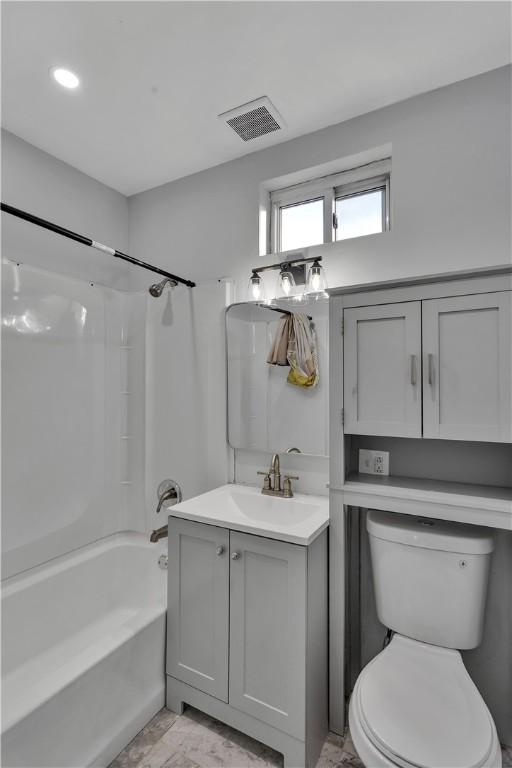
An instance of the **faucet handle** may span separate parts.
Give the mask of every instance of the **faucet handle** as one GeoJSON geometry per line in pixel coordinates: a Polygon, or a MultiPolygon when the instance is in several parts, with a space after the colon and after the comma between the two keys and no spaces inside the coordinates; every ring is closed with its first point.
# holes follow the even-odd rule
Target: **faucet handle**
{"type": "Polygon", "coordinates": [[[257,471],[258,476],[259,475],[264,475],[263,488],[265,490],[270,490],[271,486],[270,475],[269,471],[257,471]]]}
{"type": "Polygon", "coordinates": [[[156,511],[157,515],[161,510],[165,501],[173,501],[169,506],[173,506],[176,504],[181,503],[182,499],[182,492],[178,483],[170,479],[166,479],[160,483],[157,490],[158,504],[156,511]]]}
{"type": "Polygon", "coordinates": [[[285,475],[284,478],[283,491],[283,495],[285,498],[289,498],[293,497],[293,494],[291,484],[291,480],[297,480],[300,478],[297,476],[289,475],[285,475]]]}

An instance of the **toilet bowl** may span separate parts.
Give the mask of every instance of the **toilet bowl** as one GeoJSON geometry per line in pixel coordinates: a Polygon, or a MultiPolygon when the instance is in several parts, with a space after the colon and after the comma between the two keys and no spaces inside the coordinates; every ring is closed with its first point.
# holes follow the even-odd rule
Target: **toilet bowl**
{"type": "Polygon", "coordinates": [[[486,528],[369,509],[366,526],[369,535],[376,607],[379,621],[394,633],[390,643],[360,672],[349,705],[349,724],[354,745],[366,768],[501,768],[501,751],[493,719],[483,699],[464,666],[459,649],[477,648],[482,637],[489,566],[494,544],[491,532],[486,528]]]}
{"type": "Polygon", "coordinates": [[[354,745],[364,765],[368,768],[399,766],[405,768],[501,768],[501,751],[494,723],[486,705],[466,670],[458,651],[430,645],[396,634],[389,645],[367,665],[359,677],[350,701],[349,714],[350,731],[354,745]]]}

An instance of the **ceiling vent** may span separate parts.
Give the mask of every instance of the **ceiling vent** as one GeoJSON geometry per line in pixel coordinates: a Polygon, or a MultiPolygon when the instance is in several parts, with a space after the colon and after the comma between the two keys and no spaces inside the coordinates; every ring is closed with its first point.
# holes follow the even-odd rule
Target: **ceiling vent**
{"type": "Polygon", "coordinates": [[[281,129],[285,126],[285,122],[270,100],[265,96],[242,105],[217,116],[228,124],[238,135],[244,141],[249,141],[259,137],[281,129]]]}

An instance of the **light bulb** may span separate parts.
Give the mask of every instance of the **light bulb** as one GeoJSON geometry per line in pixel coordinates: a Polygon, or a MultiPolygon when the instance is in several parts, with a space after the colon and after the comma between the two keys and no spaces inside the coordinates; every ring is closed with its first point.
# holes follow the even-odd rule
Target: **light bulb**
{"type": "Polygon", "coordinates": [[[284,292],[287,296],[289,295],[292,288],[291,282],[288,275],[284,275],[282,278],[282,287],[284,292]]]}
{"type": "Polygon", "coordinates": [[[248,291],[248,299],[255,301],[261,301],[265,302],[265,292],[263,283],[262,279],[257,272],[253,272],[249,280],[248,291]]]}
{"type": "Polygon", "coordinates": [[[310,269],[304,291],[304,295],[310,297],[315,300],[322,298],[328,298],[326,291],[327,284],[324,270],[319,261],[315,261],[310,269]]]}

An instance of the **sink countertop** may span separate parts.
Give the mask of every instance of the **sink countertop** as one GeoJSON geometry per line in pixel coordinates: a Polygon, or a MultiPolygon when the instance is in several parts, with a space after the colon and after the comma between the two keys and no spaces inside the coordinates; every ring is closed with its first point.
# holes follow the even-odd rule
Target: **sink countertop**
{"type": "Polygon", "coordinates": [[[329,524],[328,497],[300,494],[295,494],[291,499],[262,495],[261,489],[237,484],[227,484],[166,509],[170,516],[209,524],[305,546],[309,545],[329,524]]]}

